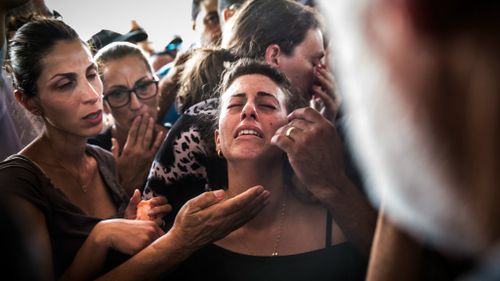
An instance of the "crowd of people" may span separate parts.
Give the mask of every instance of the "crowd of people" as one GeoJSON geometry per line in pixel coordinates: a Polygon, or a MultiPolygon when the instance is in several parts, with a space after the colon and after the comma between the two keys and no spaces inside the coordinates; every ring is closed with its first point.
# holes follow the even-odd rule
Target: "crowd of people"
{"type": "Polygon", "coordinates": [[[8,280],[195,280],[200,279],[233,280],[500,280],[500,210],[498,206],[500,85],[496,77],[499,72],[500,6],[492,1],[365,0],[323,1],[267,0],[193,0],[190,16],[197,41],[181,53],[182,38],[176,37],[159,52],[147,45],[147,31],[134,22],[129,34],[120,34],[104,28],[86,41],[42,0],[10,0],[0,3],[0,32],[2,69],[0,87],[0,207],[2,230],[1,248],[8,261],[1,266],[8,280]]]}

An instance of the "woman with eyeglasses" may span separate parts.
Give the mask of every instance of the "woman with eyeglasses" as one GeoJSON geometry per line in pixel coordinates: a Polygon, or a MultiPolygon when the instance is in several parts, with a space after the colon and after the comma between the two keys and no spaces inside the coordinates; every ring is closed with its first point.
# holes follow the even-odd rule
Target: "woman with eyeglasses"
{"type": "Polygon", "coordinates": [[[94,57],[98,65],[101,78],[103,82],[103,89],[104,111],[112,116],[112,125],[97,137],[89,139],[89,143],[95,144],[113,152],[117,163],[120,181],[126,190],[131,193],[137,188],[143,185],[155,154],[161,144],[166,128],[155,124],[158,108],[158,81],[145,55],[136,45],[125,42],[115,42],[101,49],[94,57]]]}

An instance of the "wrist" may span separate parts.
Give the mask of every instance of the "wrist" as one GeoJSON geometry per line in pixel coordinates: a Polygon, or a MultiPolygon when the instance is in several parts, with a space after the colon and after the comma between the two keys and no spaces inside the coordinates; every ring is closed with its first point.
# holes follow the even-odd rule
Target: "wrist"
{"type": "Polygon", "coordinates": [[[159,252],[164,253],[169,253],[170,255],[175,256],[177,260],[181,261],[187,259],[191,254],[197,250],[197,249],[185,241],[185,239],[179,238],[177,234],[176,234],[171,230],[164,235],[159,239],[152,244],[152,248],[159,252]]]}
{"type": "Polygon", "coordinates": [[[356,188],[352,182],[345,173],[339,173],[329,181],[318,185],[314,187],[315,189],[321,191],[316,193],[316,196],[319,201],[328,206],[331,205],[336,205],[336,203],[342,200],[345,200],[345,196],[348,196],[349,192],[356,188]]]}
{"type": "Polygon", "coordinates": [[[104,221],[100,221],[102,222],[97,223],[89,235],[90,240],[92,244],[98,247],[103,248],[107,248],[111,247],[111,239],[108,234],[107,236],[105,229],[106,229],[106,222],[104,221]]]}

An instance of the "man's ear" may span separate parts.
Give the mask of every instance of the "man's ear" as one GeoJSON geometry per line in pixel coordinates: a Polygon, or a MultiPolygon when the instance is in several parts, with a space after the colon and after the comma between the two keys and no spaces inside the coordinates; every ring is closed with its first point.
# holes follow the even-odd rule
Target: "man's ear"
{"type": "Polygon", "coordinates": [[[192,21],[192,30],[195,31],[196,31],[196,22],[194,21],[192,21]]]}
{"type": "Polygon", "coordinates": [[[280,63],[281,54],[281,50],[278,44],[270,44],[266,49],[265,55],[265,59],[266,63],[274,67],[279,67],[280,63]]]}
{"type": "Polygon", "coordinates": [[[42,113],[41,109],[35,98],[28,97],[24,92],[24,91],[19,89],[15,89],[14,91],[14,95],[17,101],[25,108],[30,112],[35,115],[41,115],[42,113]]]}

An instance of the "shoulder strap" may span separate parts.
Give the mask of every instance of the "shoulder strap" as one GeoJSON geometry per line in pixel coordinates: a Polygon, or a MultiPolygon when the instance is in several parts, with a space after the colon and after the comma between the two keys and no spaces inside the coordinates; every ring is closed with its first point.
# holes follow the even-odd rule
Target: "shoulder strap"
{"type": "Polygon", "coordinates": [[[331,242],[333,237],[332,228],[332,217],[330,212],[328,211],[327,210],[326,223],[326,231],[325,244],[325,248],[327,248],[331,246],[331,242]]]}

